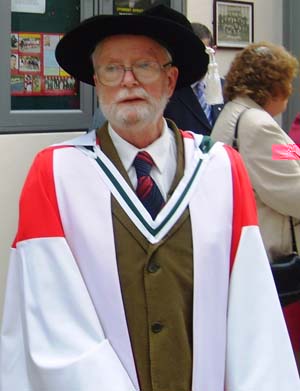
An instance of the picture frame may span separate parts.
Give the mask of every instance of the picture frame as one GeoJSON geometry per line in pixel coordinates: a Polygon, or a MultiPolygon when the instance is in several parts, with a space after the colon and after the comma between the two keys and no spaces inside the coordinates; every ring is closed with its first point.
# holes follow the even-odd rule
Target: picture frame
{"type": "Polygon", "coordinates": [[[253,29],[254,22],[253,18],[254,12],[254,6],[253,2],[218,0],[214,0],[214,33],[216,46],[219,48],[225,48],[232,49],[243,48],[254,41],[254,27],[253,29]]]}

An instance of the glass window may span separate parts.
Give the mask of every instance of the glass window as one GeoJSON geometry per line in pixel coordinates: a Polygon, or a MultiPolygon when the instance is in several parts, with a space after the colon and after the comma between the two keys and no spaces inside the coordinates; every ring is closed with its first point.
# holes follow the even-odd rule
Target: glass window
{"type": "Polygon", "coordinates": [[[12,0],[10,47],[10,72],[11,110],[75,110],[80,108],[79,83],[62,69],[55,60],[55,48],[59,40],[65,32],[77,25],[80,21],[80,0],[12,0]]]}

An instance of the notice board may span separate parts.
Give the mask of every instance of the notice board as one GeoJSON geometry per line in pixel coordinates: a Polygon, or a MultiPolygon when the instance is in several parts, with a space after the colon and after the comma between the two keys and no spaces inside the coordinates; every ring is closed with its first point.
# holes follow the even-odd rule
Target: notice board
{"type": "Polygon", "coordinates": [[[69,31],[80,22],[80,0],[46,0],[44,13],[30,12],[12,12],[11,29],[10,73],[11,77],[11,110],[72,110],[80,108],[79,84],[76,80],[61,69],[55,59],[55,47],[65,32],[69,31]]]}

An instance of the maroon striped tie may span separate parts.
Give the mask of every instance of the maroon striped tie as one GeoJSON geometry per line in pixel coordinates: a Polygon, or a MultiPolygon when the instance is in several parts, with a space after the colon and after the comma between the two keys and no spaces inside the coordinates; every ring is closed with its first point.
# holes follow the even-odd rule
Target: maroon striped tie
{"type": "Polygon", "coordinates": [[[139,198],[154,220],[164,203],[164,200],[156,184],[150,175],[151,169],[154,163],[150,155],[145,151],[140,151],[136,156],[133,164],[136,170],[137,178],[137,185],[136,192],[139,198]]]}

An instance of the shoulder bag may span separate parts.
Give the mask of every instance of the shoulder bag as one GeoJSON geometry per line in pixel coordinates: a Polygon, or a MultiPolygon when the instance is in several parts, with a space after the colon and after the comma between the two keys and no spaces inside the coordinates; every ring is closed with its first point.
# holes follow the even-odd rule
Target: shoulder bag
{"type": "MultiPolygon", "coordinates": [[[[300,258],[297,247],[294,226],[292,217],[290,215],[289,219],[292,243],[292,253],[282,256],[275,260],[270,264],[273,276],[279,297],[281,305],[285,306],[300,300],[300,258]]],[[[240,113],[236,123],[234,135],[232,143],[232,147],[238,151],[238,126],[241,116],[248,109],[245,109],[240,113]]]]}

